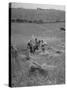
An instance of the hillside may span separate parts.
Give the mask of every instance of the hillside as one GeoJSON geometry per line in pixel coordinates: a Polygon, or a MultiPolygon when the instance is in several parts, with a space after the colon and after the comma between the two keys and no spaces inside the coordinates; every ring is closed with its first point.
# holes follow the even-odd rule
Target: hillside
{"type": "Polygon", "coordinates": [[[65,21],[65,11],[56,10],[52,9],[30,9],[16,8],[12,8],[11,12],[12,16],[11,14],[12,18],[11,16],[12,21],[22,22],[26,22],[33,23],[31,22],[35,23],[39,23],[50,22],[59,22],[63,21],[61,22],[65,21]]]}
{"type": "MultiPolygon", "coordinates": [[[[12,20],[11,25],[11,62],[11,86],[14,87],[34,86],[48,85],[65,84],[65,31],[66,33],[65,24],[65,11],[61,11],[52,9],[39,9],[41,8],[34,9],[12,8],[11,19],[12,20]],[[33,40],[32,36],[35,36],[38,40],[42,40],[47,43],[47,46],[43,48],[46,50],[42,52],[41,50],[36,50],[34,54],[30,53],[30,50],[27,49],[27,44],[29,40],[33,40]]],[[[36,45],[35,43],[34,45],[36,45]]]]}

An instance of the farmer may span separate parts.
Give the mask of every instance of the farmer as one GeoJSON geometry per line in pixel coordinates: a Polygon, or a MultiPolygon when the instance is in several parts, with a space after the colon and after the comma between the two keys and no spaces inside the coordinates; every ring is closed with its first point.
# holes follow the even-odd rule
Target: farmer
{"type": "Polygon", "coordinates": [[[40,42],[36,39],[38,38],[35,38],[35,41],[34,52],[39,49],[40,42]]]}
{"type": "Polygon", "coordinates": [[[34,53],[33,45],[33,41],[31,40],[27,43],[27,47],[30,51],[30,53],[34,53]]]}
{"type": "Polygon", "coordinates": [[[48,42],[43,42],[41,46],[42,51],[44,52],[46,50],[46,46],[48,46],[47,43],[48,42]]]}

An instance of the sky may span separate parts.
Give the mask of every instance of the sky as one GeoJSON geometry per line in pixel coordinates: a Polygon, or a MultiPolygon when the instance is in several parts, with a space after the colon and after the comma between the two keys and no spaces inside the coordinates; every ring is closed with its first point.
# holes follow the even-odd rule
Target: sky
{"type": "Polygon", "coordinates": [[[39,8],[46,9],[54,9],[61,10],[65,10],[65,6],[61,5],[54,5],[42,4],[38,4],[26,3],[12,3],[12,7],[15,8],[20,8],[33,9],[39,8]]]}

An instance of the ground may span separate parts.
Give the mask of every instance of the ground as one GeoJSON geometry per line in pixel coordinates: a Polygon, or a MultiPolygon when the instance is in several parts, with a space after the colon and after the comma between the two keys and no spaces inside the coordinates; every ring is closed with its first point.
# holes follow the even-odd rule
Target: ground
{"type": "Polygon", "coordinates": [[[65,82],[65,31],[61,31],[60,27],[65,27],[65,23],[63,22],[59,23],[54,23],[36,24],[30,23],[32,24],[26,23],[12,23],[11,26],[11,40],[12,44],[16,46],[20,52],[19,53],[21,54],[15,61],[14,63],[14,58],[12,58],[13,64],[14,64],[12,68],[13,68],[12,71],[13,74],[12,79],[12,84],[15,86],[32,86],[41,85],[58,84],[64,84],[65,82]],[[26,49],[26,45],[29,39],[31,39],[31,38],[33,34],[39,38],[37,39],[42,39],[47,42],[49,47],[48,50],[50,52],[46,52],[46,54],[38,55],[31,55],[30,60],[26,61],[26,58],[22,55],[24,55],[23,52],[24,52],[23,49],[26,49]],[[34,61],[38,63],[43,69],[44,70],[38,69],[36,69],[35,72],[30,71],[31,67],[31,62],[33,61],[34,63],[34,61]]]}

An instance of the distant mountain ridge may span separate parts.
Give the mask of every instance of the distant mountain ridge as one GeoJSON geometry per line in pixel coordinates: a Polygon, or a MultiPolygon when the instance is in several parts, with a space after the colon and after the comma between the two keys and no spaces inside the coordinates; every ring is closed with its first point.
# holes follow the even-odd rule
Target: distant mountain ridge
{"type": "Polygon", "coordinates": [[[27,22],[34,23],[32,22],[37,23],[53,22],[64,22],[65,20],[65,11],[58,10],[52,9],[41,9],[39,8],[35,9],[31,9],[17,8],[12,8],[11,11],[11,16],[12,22],[14,20],[22,22],[27,22]]]}

